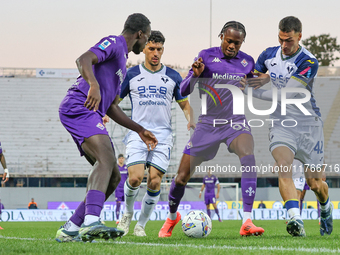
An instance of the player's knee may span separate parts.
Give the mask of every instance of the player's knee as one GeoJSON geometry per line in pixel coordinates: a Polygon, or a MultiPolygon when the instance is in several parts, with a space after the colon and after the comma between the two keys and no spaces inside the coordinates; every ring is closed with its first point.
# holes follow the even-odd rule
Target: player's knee
{"type": "Polygon", "coordinates": [[[161,181],[162,180],[157,179],[153,179],[149,182],[148,187],[153,190],[158,190],[160,189],[161,181]]]}
{"type": "Polygon", "coordinates": [[[190,179],[190,175],[188,176],[182,174],[178,174],[176,178],[175,179],[175,184],[178,186],[185,186],[189,180],[190,179]]]}
{"type": "Polygon", "coordinates": [[[322,184],[322,180],[321,179],[309,178],[307,179],[306,180],[306,181],[308,185],[313,192],[319,193],[321,189],[322,184]]]}
{"type": "Polygon", "coordinates": [[[129,176],[129,183],[132,187],[136,187],[140,186],[141,183],[143,179],[143,177],[135,176],[129,176]]]}
{"type": "Polygon", "coordinates": [[[281,159],[276,162],[278,167],[280,168],[278,169],[290,167],[292,163],[285,159],[281,159]]]}

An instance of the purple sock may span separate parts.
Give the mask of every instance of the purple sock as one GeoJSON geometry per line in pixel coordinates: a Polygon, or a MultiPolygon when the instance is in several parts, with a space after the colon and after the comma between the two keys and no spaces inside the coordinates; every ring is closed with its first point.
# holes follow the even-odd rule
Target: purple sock
{"type": "Polygon", "coordinates": [[[215,208],[215,212],[217,215],[219,219],[220,217],[218,208],[215,208]]]}
{"type": "Polygon", "coordinates": [[[207,214],[211,219],[211,210],[209,209],[207,209],[207,214]]]}
{"type": "Polygon", "coordinates": [[[120,212],[121,202],[117,203],[116,204],[116,220],[119,220],[120,212]]]}
{"type": "Polygon", "coordinates": [[[173,178],[171,185],[168,200],[169,198],[169,203],[170,213],[176,213],[180,202],[184,194],[185,190],[185,186],[179,186],[175,185],[175,181],[173,178]]]}
{"type": "Polygon", "coordinates": [[[300,215],[302,215],[303,203],[304,200],[301,200],[300,198],[300,215]]]}
{"type": "Polygon", "coordinates": [[[321,213],[320,204],[318,200],[317,202],[317,206],[318,214],[318,218],[320,218],[321,217],[321,213]]]}
{"type": "Polygon", "coordinates": [[[73,222],[76,225],[80,227],[83,222],[84,222],[85,212],[85,204],[83,200],[78,206],[74,213],[73,214],[70,218],[69,220],[73,222]]]}
{"type": "Polygon", "coordinates": [[[85,215],[92,215],[97,216],[99,217],[105,201],[105,195],[103,192],[96,190],[89,190],[86,197],[85,208],[85,215]]]}
{"type": "Polygon", "coordinates": [[[254,169],[252,168],[256,166],[255,163],[255,159],[254,155],[249,155],[242,157],[240,161],[242,166],[245,171],[242,174],[241,182],[241,186],[243,202],[243,208],[244,212],[250,212],[252,211],[253,203],[255,198],[257,179],[257,173],[255,167],[254,169]]]}

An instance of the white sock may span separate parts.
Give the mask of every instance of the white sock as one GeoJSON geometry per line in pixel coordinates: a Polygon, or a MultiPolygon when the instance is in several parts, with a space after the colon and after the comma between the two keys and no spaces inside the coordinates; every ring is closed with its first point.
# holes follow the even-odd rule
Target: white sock
{"type": "Polygon", "coordinates": [[[143,198],[142,203],[141,209],[141,213],[137,224],[141,225],[144,228],[150,217],[153,211],[155,206],[158,202],[160,197],[160,193],[156,196],[150,196],[149,189],[148,190],[143,198]]]}
{"type": "Polygon", "coordinates": [[[134,209],[134,204],[136,197],[138,194],[139,190],[139,186],[135,188],[130,186],[128,183],[129,179],[127,179],[124,185],[124,189],[125,205],[125,212],[123,213],[133,213],[134,209]]]}
{"type": "Polygon", "coordinates": [[[328,198],[325,205],[322,205],[320,202],[320,209],[321,211],[325,211],[329,210],[330,205],[330,201],[329,198],[328,198]]]}
{"type": "Polygon", "coordinates": [[[298,219],[300,219],[301,221],[300,210],[299,208],[292,208],[288,210],[288,214],[291,219],[293,218],[298,219]]]}
{"type": "Polygon", "coordinates": [[[77,231],[81,228],[80,227],[73,223],[73,222],[69,220],[63,225],[65,226],[63,226],[66,231],[77,231]]]}
{"type": "Polygon", "coordinates": [[[177,216],[177,212],[173,213],[168,212],[170,213],[168,213],[168,218],[171,220],[176,220],[177,216]]]}
{"type": "Polygon", "coordinates": [[[95,222],[99,221],[99,217],[94,215],[85,215],[84,224],[85,225],[87,226],[94,222],[95,222]]]}
{"type": "Polygon", "coordinates": [[[251,212],[244,212],[243,218],[243,222],[244,224],[246,220],[251,219],[251,212]]]}

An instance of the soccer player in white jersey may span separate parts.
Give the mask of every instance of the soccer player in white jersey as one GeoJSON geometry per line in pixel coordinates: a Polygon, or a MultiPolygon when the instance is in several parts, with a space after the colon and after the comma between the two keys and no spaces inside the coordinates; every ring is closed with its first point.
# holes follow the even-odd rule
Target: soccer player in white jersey
{"type": "Polygon", "coordinates": [[[165,39],[161,32],[153,30],[144,51],[145,57],[145,62],[128,70],[126,77],[122,85],[120,98],[123,99],[128,93],[130,98],[132,106],[132,120],[145,126],[152,131],[159,141],[157,147],[152,151],[148,151],[147,147],[143,145],[141,139],[132,132],[128,133],[124,140],[126,144],[126,162],[129,176],[124,185],[124,193],[126,206],[123,216],[117,227],[123,229],[127,235],[133,214],[135,200],[139,190],[140,185],[143,179],[145,166],[149,166],[149,173],[147,179],[147,191],[142,201],[141,213],[134,230],[134,235],[139,236],[146,236],[145,231],[145,226],[152,212],[160,197],[160,187],[162,178],[169,165],[172,146],[171,109],[171,105],[173,96],[183,111],[188,122],[188,130],[195,125],[191,121],[190,116],[191,108],[187,97],[182,97],[180,93],[180,84],[182,79],[178,72],[160,63],[164,48],[165,39]]]}
{"type": "Polygon", "coordinates": [[[270,141],[270,150],[277,164],[281,169],[279,173],[279,189],[290,218],[287,224],[287,232],[293,236],[306,236],[299,209],[299,203],[293,181],[291,168],[294,157],[304,163],[307,183],[314,192],[321,206],[321,216],[320,233],[330,235],[333,229],[332,214],[332,209],[328,193],[328,184],[322,181],[322,167],[324,156],[323,139],[323,124],[320,111],[316,104],[313,87],[318,68],[318,61],[311,53],[299,44],[302,34],[302,25],[299,19],[290,15],[282,19],[279,24],[279,33],[278,37],[280,46],[268,48],[260,55],[255,66],[255,71],[259,72],[258,78],[248,79],[249,86],[257,88],[270,79],[273,90],[250,89],[245,85],[244,92],[250,96],[274,102],[273,97],[277,90],[277,106],[275,111],[271,114],[272,124],[269,135],[270,141]],[[287,99],[281,100],[281,94],[287,99]],[[269,76],[265,74],[268,70],[269,76]]]}

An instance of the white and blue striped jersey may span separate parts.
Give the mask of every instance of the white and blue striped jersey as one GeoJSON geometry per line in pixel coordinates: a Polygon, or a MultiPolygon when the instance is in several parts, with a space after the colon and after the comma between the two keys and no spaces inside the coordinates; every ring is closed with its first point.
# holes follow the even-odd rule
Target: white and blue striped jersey
{"type": "MultiPolygon", "coordinates": [[[[314,78],[316,77],[318,68],[318,62],[314,55],[311,54],[308,50],[301,46],[299,48],[297,52],[291,56],[286,56],[282,55],[281,46],[271,47],[262,52],[255,65],[255,72],[257,71],[263,73],[269,72],[271,80],[272,87],[276,87],[279,91],[282,88],[295,84],[299,87],[307,89],[311,93],[311,97],[309,101],[303,105],[311,115],[304,115],[298,107],[293,104],[289,104],[286,106],[287,112],[286,116],[281,116],[281,102],[279,99],[276,111],[271,114],[271,118],[279,119],[292,118],[296,120],[305,121],[312,120],[316,117],[322,117],[319,108],[316,104],[316,101],[314,95],[314,78]],[[293,79],[299,83],[291,82],[287,85],[290,79],[293,79]]],[[[304,98],[306,95],[296,94],[294,98],[304,98]]]]}
{"type": "MultiPolygon", "coordinates": [[[[141,64],[131,68],[127,72],[126,77],[122,84],[120,98],[122,99],[129,94],[132,107],[132,120],[141,125],[153,133],[157,138],[159,143],[172,145],[171,110],[171,104],[174,97],[178,103],[189,99],[180,95],[180,85],[182,78],[178,72],[170,68],[163,65],[160,70],[153,72],[147,69],[143,64],[141,64]]],[[[124,139],[124,143],[134,140],[141,140],[138,134],[131,130],[124,139]]]]}

